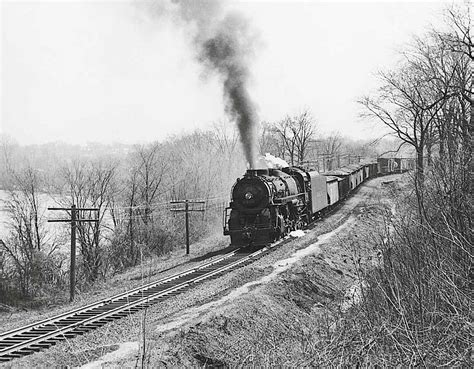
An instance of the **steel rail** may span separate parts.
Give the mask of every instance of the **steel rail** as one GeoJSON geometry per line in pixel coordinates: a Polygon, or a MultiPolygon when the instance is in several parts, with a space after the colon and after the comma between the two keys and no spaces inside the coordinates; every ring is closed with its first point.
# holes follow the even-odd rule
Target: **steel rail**
{"type": "Polygon", "coordinates": [[[28,325],[13,329],[9,331],[0,334],[0,342],[8,337],[19,334],[23,331],[27,331],[32,328],[38,327],[44,324],[50,324],[61,319],[99,307],[115,301],[122,298],[133,294],[143,289],[144,289],[162,284],[209,266],[222,261],[236,254],[241,249],[237,249],[218,258],[185,271],[181,273],[177,273],[168,277],[165,277],[156,281],[150,282],[146,284],[116,295],[109,297],[103,299],[85,306],[80,307],[41,321],[32,323],[28,325]]]}
{"type": "Polygon", "coordinates": [[[276,245],[271,245],[249,254],[239,253],[240,249],[235,250],[216,259],[185,271],[133,289],[124,293],[109,297],[92,304],[53,317],[30,325],[11,330],[0,335],[0,362],[7,361],[39,351],[52,345],[59,341],[79,335],[99,327],[108,322],[127,316],[153,304],[169,295],[174,295],[202,281],[210,279],[235,268],[244,263],[248,262],[274,247],[276,245]]]}

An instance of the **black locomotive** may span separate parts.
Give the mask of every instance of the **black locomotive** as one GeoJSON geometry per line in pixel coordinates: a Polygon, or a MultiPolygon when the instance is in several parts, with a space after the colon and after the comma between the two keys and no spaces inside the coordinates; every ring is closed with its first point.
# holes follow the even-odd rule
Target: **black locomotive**
{"type": "Polygon", "coordinates": [[[248,170],[243,178],[238,179],[232,190],[232,199],[230,205],[225,211],[224,226],[224,235],[230,235],[232,245],[259,245],[274,242],[292,230],[301,229],[311,222],[317,212],[321,210],[321,205],[327,203],[326,182],[325,177],[320,175],[316,172],[307,172],[297,167],[290,167],[281,169],[266,169],[248,170]]]}

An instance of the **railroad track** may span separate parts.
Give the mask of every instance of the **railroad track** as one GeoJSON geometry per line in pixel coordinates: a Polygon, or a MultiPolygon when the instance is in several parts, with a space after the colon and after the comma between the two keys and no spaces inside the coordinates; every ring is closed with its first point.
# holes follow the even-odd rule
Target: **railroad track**
{"type": "Polygon", "coordinates": [[[22,327],[0,334],[0,362],[5,362],[46,349],[60,341],[75,337],[97,328],[111,321],[128,316],[154,304],[164,299],[182,292],[203,281],[208,280],[252,261],[266,253],[277,244],[273,244],[251,253],[237,249],[216,259],[180,273],[147,284],[126,292],[104,299],[92,304],[22,327]]]}

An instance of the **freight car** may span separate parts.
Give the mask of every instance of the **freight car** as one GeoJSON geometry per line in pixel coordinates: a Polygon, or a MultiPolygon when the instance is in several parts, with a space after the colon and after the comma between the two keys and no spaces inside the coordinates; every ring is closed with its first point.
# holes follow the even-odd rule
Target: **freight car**
{"type": "Polygon", "coordinates": [[[242,178],[238,178],[232,189],[230,206],[225,209],[223,218],[224,234],[230,236],[232,245],[239,246],[257,246],[271,243],[285,236],[291,231],[304,228],[310,223],[321,215],[323,211],[336,204],[345,198],[366,180],[380,174],[399,172],[410,165],[408,161],[406,162],[380,158],[377,162],[371,162],[363,164],[352,164],[342,168],[321,174],[316,171],[307,171],[298,167],[288,167],[280,169],[249,169],[242,178]]]}
{"type": "Polygon", "coordinates": [[[377,161],[378,169],[378,173],[380,174],[401,173],[409,170],[413,170],[415,167],[415,158],[378,158],[377,161]]]}

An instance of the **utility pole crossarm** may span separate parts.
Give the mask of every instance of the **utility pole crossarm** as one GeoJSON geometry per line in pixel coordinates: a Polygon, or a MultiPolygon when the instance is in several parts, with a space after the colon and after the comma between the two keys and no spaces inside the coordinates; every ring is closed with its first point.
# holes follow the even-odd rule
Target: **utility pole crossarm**
{"type": "Polygon", "coordinates": [[[170,204],[179,204],[183,203],[196,204],[205,204],[206,202],[207,201],[197,200],[174,200],[170,201],[170,204]]]}
{"type": "Polygon", "coordinates": [[[204,209],[187,209],[189,210],[183,209],[170,209],[170,211],[175,212],[187,212],[185,211],[194,212],[203,212],[206,210],[204,209]]]}
{"type": "MultiPolygon", "coordinates": [[[[55,223],[56,222],[70,222],[73,220],[69,219],[48,219],[47,222],[55,223]]],[[[99,222],[99,220],[97,219],[76,219],[76,222],[99,222]]]]}
{"type": "MultiPolygon", "coordinates": [[[[98,211],[101,209],[97,208],[80,208],[76,207],[75,210],[82,211],[98,211]]],[[[48,210],[58,210],[71,211],[71,208],[53,207],[48,207],[48,210]]]]}

